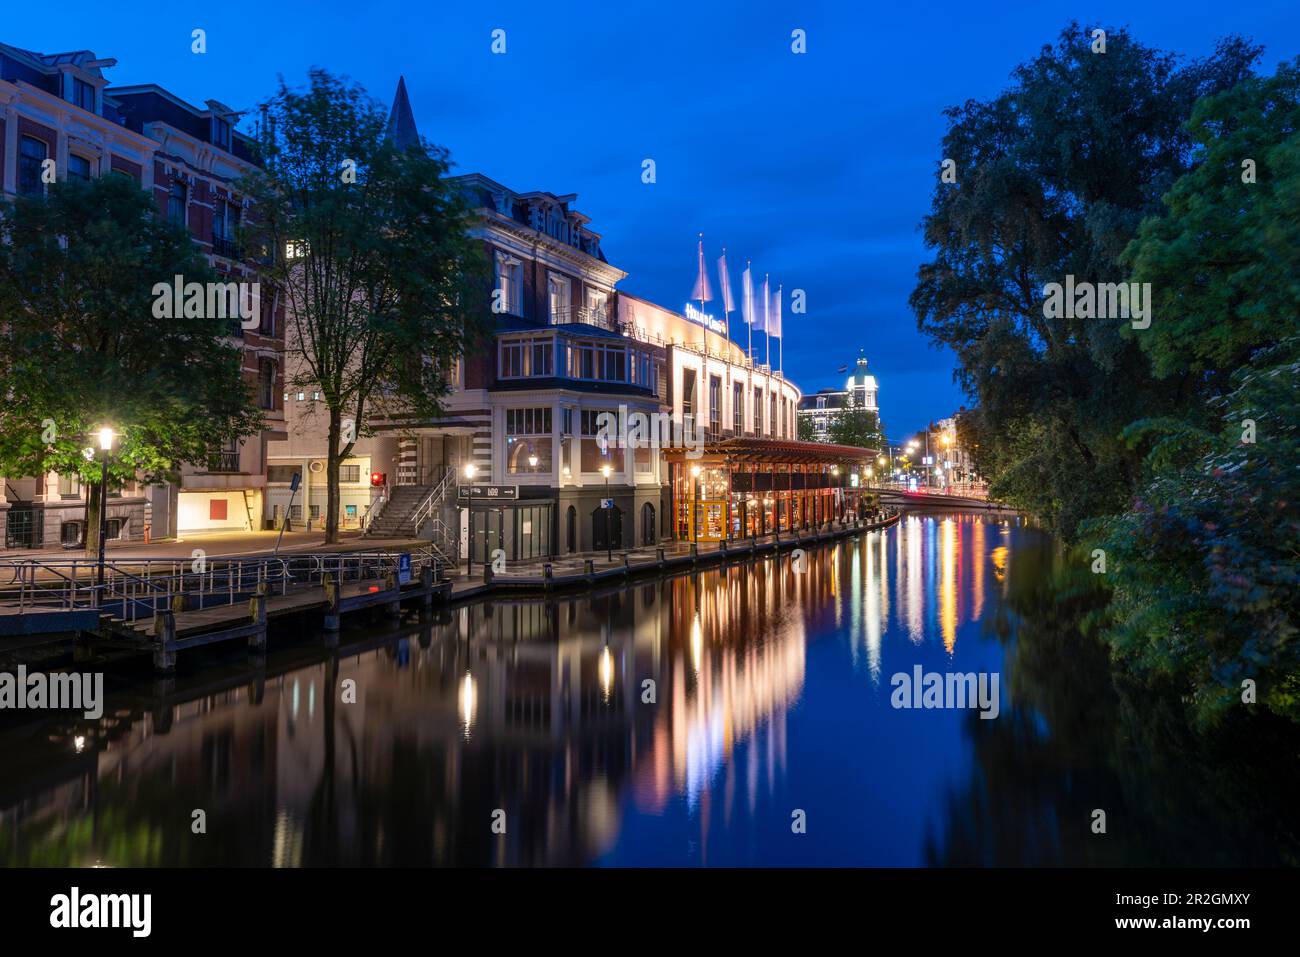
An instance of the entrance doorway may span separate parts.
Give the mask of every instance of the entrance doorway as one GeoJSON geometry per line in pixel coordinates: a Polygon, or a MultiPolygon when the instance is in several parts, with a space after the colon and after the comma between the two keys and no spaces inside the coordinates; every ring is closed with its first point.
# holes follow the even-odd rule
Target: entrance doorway
{"type": "Polygon", "coordinates": [[[594,550],[609,550],[622,548],[622,511],[616,506],[608,509],[602,508],[595,508],[592,513],[592,537],[594,550]]]}

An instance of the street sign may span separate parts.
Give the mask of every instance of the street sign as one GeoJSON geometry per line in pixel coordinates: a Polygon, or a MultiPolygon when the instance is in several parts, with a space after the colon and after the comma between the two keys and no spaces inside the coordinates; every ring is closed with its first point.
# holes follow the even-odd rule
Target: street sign
{"type": "Polygon", "coordinates": [[[601,500],[601,509],[612,509],[614,504],[613,498],[606,498],[601,500]]]}
{"type": "Polygon", "coordinates": [[[300,486],[301,474],[300,472],[294,472],[291,478],[290,486],[291,492],[296,492],[300,486]]]}
{"type": "Polygon", "coordinates": [[[411,553],[402,553],[399,555],[398,572],[398,580],[399,584],[406,584],[410,582],[412,578],[411,553]]]}
{"type": "Polygon", "coordinates": [[[457,488],[457,498],[463,500],[514,500],[519,498],[519,486],[475,485],[469,486],[460,484],[457,488]]]}

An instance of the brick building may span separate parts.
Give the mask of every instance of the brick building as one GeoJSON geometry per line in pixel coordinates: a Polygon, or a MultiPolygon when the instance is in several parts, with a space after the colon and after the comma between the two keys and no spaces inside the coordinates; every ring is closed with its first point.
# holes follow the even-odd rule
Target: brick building
{"type": "MultiPolygon", "coordinates": [[[[117,63],[86,50],[44,55],[0,43],[0,191],[7,195],[44,193],[41,171],[52,158],[57,179],[94,177],[114,173],[127,175],[155,198],[160,214],[183,223],[219,273],[238,279],[251,275],[252,265],[241,258],[233,236],[244,206],[233,185],[252,165],[248,139],[234,129],[238,114],[214,100],[195,108],[157,86],[112,88],[103,72],[117,63]]],[[[147,487],[131,482],[109,497],[107,530],[110,537],[128,540],[142,539],[148,525],[154,539],[206,529],[260,527],[267,440],[283,434],[283,311],[272,297],[263,297],[263,321],[255,331],[232,327],[231,334],[243,343],[244,374],[266,410],[269,429],[224,449],[218,470],[186,468],[178,484],[147,487]]],[[[87,491],[75,478],[50,473],[43,476],[7,476],[0,485],[0,512],[6,548],[76,545],[84,534],[87,491]]]]}

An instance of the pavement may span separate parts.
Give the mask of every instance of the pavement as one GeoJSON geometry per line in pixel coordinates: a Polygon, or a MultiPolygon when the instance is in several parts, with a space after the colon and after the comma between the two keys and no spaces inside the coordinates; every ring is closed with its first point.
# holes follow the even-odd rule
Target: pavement
{"type": "MultiPolygon", "coordinates": [[[[106,543],[106,560],[113,561],[146,558],[190,559],[194,549],[203,549],[209,558],[254,556],[269,555],[275,551],[278,533],[274,531],[193,533],[177,539],[150,542],[106,543]]],[[[279,553],[308,553],[365,550],[393,551],[424,544],[420,540],[386,539],[362,540],[360,530],[340,530],[340,543],[326,546],[323,531],[285,532],[279,553]]],[[[34,559],[73,560],[87,557],[86,550],[56,547],[37,549],[0,549],[0,561],[9,561],[34,559]]]]}

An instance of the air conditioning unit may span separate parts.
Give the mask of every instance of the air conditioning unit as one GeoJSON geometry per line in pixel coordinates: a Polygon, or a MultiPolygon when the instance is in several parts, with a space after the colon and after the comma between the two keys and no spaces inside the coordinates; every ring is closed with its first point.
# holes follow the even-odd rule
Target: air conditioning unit
{"type": "Polygon", "coordinates": [[[325,469],[326,461],[320,460],[312,460],[309,464],[309,471],[315,474],[321,474],[325,469]]]}

